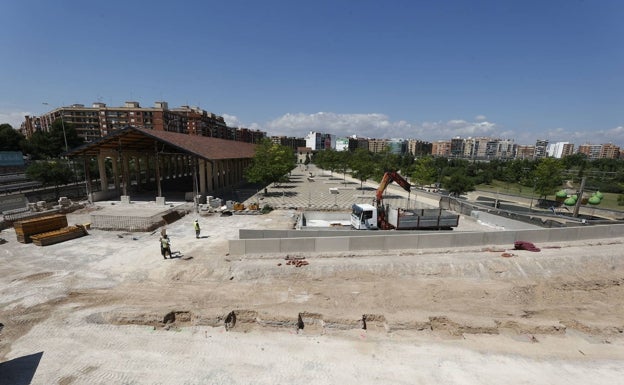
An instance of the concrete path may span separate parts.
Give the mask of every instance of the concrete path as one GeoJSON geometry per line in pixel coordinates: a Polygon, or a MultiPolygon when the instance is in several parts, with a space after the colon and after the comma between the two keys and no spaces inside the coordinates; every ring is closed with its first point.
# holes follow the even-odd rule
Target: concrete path
{"type": "MultiPolygon", "coordinates": [[[[284,209],[293,208],[302,208],[316,210],[350,211],[353,203],[366,203],[373,204],[378,184],[369,180],[361,185],[359,180],[355,179],[348,175],[339,174],[320,169],[313,164],[306,166],[299,165],[291,172],[290,181],[276,186],[272,185],[267,188],[267,194],[260,192],[255,194],[243,202],[247,206],[252,203],[258,203],[262,207],[267,204],[274,208],[284,209]]],[[[383,197],[384,202],[396,206],[413,209],[430,208],[434,207],[421,202],[416,202],[417,194],[413,191],[409,193],[393,182],[388,186],[383,197]]]]}

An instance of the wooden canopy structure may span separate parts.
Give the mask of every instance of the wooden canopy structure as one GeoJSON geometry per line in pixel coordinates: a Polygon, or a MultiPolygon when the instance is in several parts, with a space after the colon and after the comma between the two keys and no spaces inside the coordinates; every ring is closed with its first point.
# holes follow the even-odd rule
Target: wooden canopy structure
{"type": "MultiPolygon", "coordinates": [[[[158,192],[158,197],[162,196],[162,183],[169,181],[168,185],[181,186],[184,181],[193,183],[193,191],[202,195],[236,185],[243,181],[243,171],[255,154],[255,144],[236,141],[171,132],[151,130],[129,126],[108,135],[95,142],[88,143],[68,151],[65,155],[71,158],[84,158],[86,171],[90,168],[86,167],[88,159],[97,158],[99,167],[100,181],[100,196],[105,198],[116,194],[128,196],[128,186],[144,187],[149,190],[149,186],[155,182],[158,192]],[[105,163],[107,158],[111,160],[114,186],[114,190],[110,189],[105,163]]],[[[90,185],[91,177],[87,176],[87,193],[91,194],[92,189],[90,185]]]]}

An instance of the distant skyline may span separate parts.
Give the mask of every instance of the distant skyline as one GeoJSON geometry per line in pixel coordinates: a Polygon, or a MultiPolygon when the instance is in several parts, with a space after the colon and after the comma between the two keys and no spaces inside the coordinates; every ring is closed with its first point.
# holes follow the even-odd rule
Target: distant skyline
{"type": "Polygon", "coordinates": [[[578,0],[521,1],[489,0],[431,2],[408,0],[374,1],[320,0],[308,3],[282,0],[250,1],[211,1],[147,2],[110,0],[103,3],[62,0],[7,0],[0,8],[2,68],[0,75],[0,121],[18,128],[26,115],[39,115],[61,106],[99,102],[118,107],[126,101],[137,101],[146,108],[156,101],[167,101],[170,107],[193,105],[224,117],[228,125],[266,131],[268,135],[304,136],[310,131],[378,138],[414,138],[433,142],[452,138],[487,136],[513,140],[519,144],[534,144],[537,139],[561,142],[624,145],[624,2],[617,0],[586,1],[578,0]]]}

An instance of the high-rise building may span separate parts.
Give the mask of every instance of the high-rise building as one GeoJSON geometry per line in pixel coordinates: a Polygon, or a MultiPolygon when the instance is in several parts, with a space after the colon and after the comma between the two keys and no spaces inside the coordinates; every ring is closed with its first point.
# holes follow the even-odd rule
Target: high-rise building
{"type": "Polygon", "coordinates": [[[533,159],[535,156],[535,146],[531,145],[518,145],[517,147],[515,159],[533,159]]]}
{"type": "Polygon", "coordinates": [[[616,159],[620,158],[620,147],[612,144],[613,143],[610,143],[606,144],[602,144],[599,156],[599,158],[603,158],[616,159]]]}
{"type": "Polygon", "coordinates": [[[389,139],[377,139],[369,138],[368,141],[368,150],[373,153],[378,153],[382,152],[386,148],[388,140],[389,139]]]}
{"type": "Polygon", "coordinates": [[[446,157],[450,156],[451,146],[451,141],[447,141],[439,140],[440,141],[433,142],[432,145],[432,155],[435,156],[439,156],[446,157]]]}
{"type": "Polygon", "coordinates": [[[578,149],[578,153],[584,154],[586,155],[588,159],[592,160],[594,159],[598,159],[600,156],[602,145],[599,145],[589,144],[585,144],[579,145],[578,149]]]}
{"type": "Polygon", "coordinates": [[[534,157],[537,159],[541,158],[545,158],[548,154],[547,152],[548,144],[548,140],[544,140],[538,139],[535,144],[535,148],[534,157]]]}
{"type": "Polygon", "coordinates": [[[549,157],[560,158],[573,154],[574,145],[568,142],[556,142],[548,145],[547,153],[549,157]]]}
{"type": "Polygon", "coordinates": [[[516,153],[517,147],[513,140],[509,139],[504,140],[499,140],[496,145],[496,149],[495,158],[502,159],[513,159],[516,153]]]}
{"type": "Polygon", "coordinates": [[[430,155],[432,152],[432,143],[420,140],[410,139],[408,142],[408,152],[415,156],[415,157],[419,156],[430,155]]]}
{"type": "Polygon", "coordinates": [[[465,140],[459,137],[451,138],[450,157],[457,158],[462,158],[464,154],[465,144],[465,140]]]}

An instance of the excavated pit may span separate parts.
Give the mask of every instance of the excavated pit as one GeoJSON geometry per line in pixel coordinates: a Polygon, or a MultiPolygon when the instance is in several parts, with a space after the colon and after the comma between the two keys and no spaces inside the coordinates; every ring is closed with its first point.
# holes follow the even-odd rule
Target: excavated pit
{"type": "Polygon", "coordinates": [[[430,316],[425,320],[406,320],[395,322],[389,322],[383,314],[364,314],[358,319],[344,319],[328,317],[320,313],[302,312],[290,316],[273,316],[269,314],[261,314],[254,310],[237,309],[221,315],[210,315],[194,313],[187,310],[174,310],[162,314],[146,312],[125,312],[95,313],[87,317],[87,322],[98,324],[127,325],[142,325],[168,329],[174,326],[178,328],[196,326],[223,327],[228,331],[246,332],[252,330],[283,330],[288,329],[312,335],[320,335],[330,331],[340,331],[361,329],[374,333],[387,333],[398,331],[431,332],[456,337],[464,335],[479,334],[495,335],[500,334],[535,335],[564,335],[568,329],[592,335],[614,336],[624,334],[624,325],[588,325],[577,320],[555,321],[550,320],[519,322],[515,320],[461,320],[442,315],[430,316]]]}

